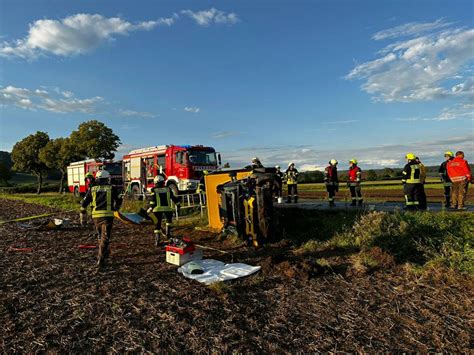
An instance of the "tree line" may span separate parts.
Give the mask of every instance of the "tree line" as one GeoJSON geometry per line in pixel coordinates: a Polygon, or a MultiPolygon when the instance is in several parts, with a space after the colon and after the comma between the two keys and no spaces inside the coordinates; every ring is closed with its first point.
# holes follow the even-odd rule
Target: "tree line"
{"type": "Polygon", "coordinates": [[[4,156],[0,156],[0,180],[8,181],[11,177],[10,169],[22,172],[30,173],[37,177],[37,193],[40,194],[42,190],[43,180],[49,171],[56,170],[60,172],[61,176],[59,187],[59,192],[63,190],[64,181],[67,171],[67,166],[71,163],[75,161],[87,159],[112,159],[116,156],[114,153],[121,143],[120,139],[113,131],[102,122],[95,120],[91,120],[80,124],[76,130],[72,131],[68,137],[63,137],[50,139],[48,133],[40,131],[29,135],[18,142],[14,146],[11,153],[11,164],[8,163],[9,159],[4,156]]]}

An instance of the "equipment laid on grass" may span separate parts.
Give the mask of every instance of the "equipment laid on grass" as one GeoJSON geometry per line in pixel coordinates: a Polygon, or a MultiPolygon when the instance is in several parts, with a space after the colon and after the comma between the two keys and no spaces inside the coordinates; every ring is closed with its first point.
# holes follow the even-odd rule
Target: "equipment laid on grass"
{"type": "Polygon", "coordinates": [[[188,262],[202,259],[203,253],[201,249],[196,249],[194,244],[189,238],[185,237],[182,239],[174,238],[167,244],[166,249],[166,261],[171,264],[180,266],[188,262]]]}
{"type": "Polygon", "coordinates": [[[220,261],[211,259],[205,259],[203,260],[196,260],[185,264],[178,269],[178,272],[187,278],[196,280],[207,285],[217,282],[235,279],[248,276],[253,274],[260,270],[261,266],[253,266],[241,263],[226,264],[220,261]]]}

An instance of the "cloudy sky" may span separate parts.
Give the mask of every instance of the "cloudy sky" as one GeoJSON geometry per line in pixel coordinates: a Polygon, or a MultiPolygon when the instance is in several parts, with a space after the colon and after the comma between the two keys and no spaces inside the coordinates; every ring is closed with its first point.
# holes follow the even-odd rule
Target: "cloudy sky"
{"type": "Polygon", "coordinates": [[[259,156],[265,165],[295,163],[304,170],[324,166],[329,159],[336,158],[344,164],[349,158],[357,158],[365,168],[401,165],[406,152],[413,151],[429,164],[439,163],[444,150],[465,150],[468,160],[474,161],[474,52],[473,1],[394,1],[309,1],[252,0],[230,1],[137,1],[0,0],[0,150],[10,150],[16,141],[38,130],[47,131],[52,138],[68,135],[82,120],[99,119],[115,130],[123,142],[119,155],[133,148],[163,144],[202,144],[214,146],[233,167],[246,165],[253,156],[259,156]]]}

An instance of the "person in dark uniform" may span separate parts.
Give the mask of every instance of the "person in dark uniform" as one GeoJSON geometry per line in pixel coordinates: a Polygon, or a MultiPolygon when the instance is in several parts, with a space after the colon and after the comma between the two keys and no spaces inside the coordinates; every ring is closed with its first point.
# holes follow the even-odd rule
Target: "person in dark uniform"
{"type": "Polygon", "coordinates": [[[159,175],[154,178],[155,187],[153,187],[149,202],[149,207],[147,211],[149,213],[153,212],[157,220],[154,231],[155,241],[155,245],[158,246],[160,242],[160,236],[162,235],[169,240],[171,236],[173,209],[171,205],[172,200],[177,206],[179,211],[180,205],[179,200],[177,196],[175,196],[169,187],[165,186],[165,181],[163,175],[159,175]],[[164,214],[166,221],[166,227],[164,233],[161,226],[164,214]]]}
{"type": "Polygon", "coordinates": [[[122,200],[119,196],[119,191],[114,187],[110,185],[110,174],[105,170],[101,170],[96,173],[96,185],[90,188],[81,202],[81,213],[85,215],[87,206],[91,203],[92,209],[92,216],[96,230],[97,230],[99,239],[99,248],[97,264],[99,268],[105,267],[109,253],[109,246],[114,217],[114,211],[118,211],[122,204],[122,200]]]}
{"type": "Polygon", "coordinates": [[[337,169],[338,161],[335,159],[331,159],[328,166],[325,168],[324,179],[328,195],[329,207],[335,207],[335,195],[337,191],[338,193],[339,187],[339,183],[337,169]]]}
{"type": "Polygon", "coordinates": [[[409,153],[406,155],[407,163],[402,172],[402,181],[404,188],[405,201],[407,210],[418,210],[420,202],[421,180],[421,169],[419,165],[416,161],[416,157],[413,153],[409,153]]]}
{"type": "Polygon", "coordinates": [[[449,177],[447,170],[447,165],[450,161],[454,159],[454,153],[451,151],[446,151],[444,154],[445,161],[440,165],[439,171],[439,175],[442,183],[443,183],[445,202],[445,207],[449,209],[451,202],[451,192],[452,182],[450,178],[449,177]]]}

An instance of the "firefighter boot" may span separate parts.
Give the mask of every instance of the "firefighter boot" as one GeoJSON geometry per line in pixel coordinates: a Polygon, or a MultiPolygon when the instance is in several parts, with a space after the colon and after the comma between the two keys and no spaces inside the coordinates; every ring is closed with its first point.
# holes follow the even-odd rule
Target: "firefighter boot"
{"type": "Polygon", "coordinates": [[[335,204],[333,200],[331,201],[329,201],[329,207],[335,207],[335,204]]]}
{"type": "Polygon", "coordinates": [[[298,203],[298,196],[295,196],[294,199],[294,203],[298,203]]]}
{"type": "Polygon", "coordinates": [[[155,244],[156,247],[158,247],[160,243],[160,240],[161,230],[154,230],[155,244]]]}
{"type": "Polygon", "coordinates": [[[169,241],[171,238],[171,230],[172,226],[171,223],[166,223],[166,228],[165,235],[166,233],[166,237],[169,241]]]}
{"type": "Polygon", "coordinates": [[[352,204],[351,202],[350,206],[356,206],[356,199],[352,199],[352,204]]]}
{"type": "Polygon", "coordinates": [[[291,203],[291,196],[288,196],[287,199],[286,203],[287,201],[287,203],[291,203]]]}
{"type": "Polygon", "coordinates": [[[363,205],[363,201],[361,198],[358,202],[358,205],[361,206],[363,205]]]}

